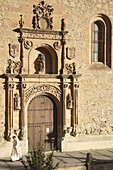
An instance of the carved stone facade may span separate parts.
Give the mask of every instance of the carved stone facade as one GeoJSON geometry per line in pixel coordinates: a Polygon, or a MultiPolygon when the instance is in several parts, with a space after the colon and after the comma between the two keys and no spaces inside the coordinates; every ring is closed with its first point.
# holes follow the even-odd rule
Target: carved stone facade
{"type": "MultiPolygon", "coordinates": [[[[14,134],[16,134],[20,139],[24,155],[28,150],[28,139],[29,135],[28,130],[28,113],[32,110],[42,111],[43,109],[48,110],[52,108],[45,108],[44,103],[41,101],[43,108],[36,108],[28,109],[31,102],[38,96],[38,99],[45,96],[52,102],[56,109],[57,115],[57,130],[56,145],[58,150],[65,151],[79,150],[80,148],[86,149],[103,148],[108,147],[107,143],[112,140],[109,147],[113,147],[113,117],[113,98],[111,94],[113,93],[113,83],[112,78],[113,70],[113,55],[110,53],[112,41],[112,33],[110,30],[113,24],[113,15],[112,8],[113,4],[112,0],[99,1],[99,0],[94,1],[82,0],[76,2],[69,0],[57,0],[48,2],[38,0],[36,4],[29,0],[27,2],[24,0],[17,2],[17,0],[13,2],[10,0],[6,2],[6,1],[1,0],[1,10],[0,25],[1,29],[0,33],[1,37],[0,46],[0,57],[1,55],[0,70],[0,115],[1,119],[0,124],[0,146],[4,146],[0,156],[10,155],[10,151],[4,152],[8,145],[12,145],[11,141],[14,134]],[[104,46],[106,43],[104,54],[104,62],[92,62],[92,26],[97,19],[105,24],[105,30],[109,31],[104,35],[108,37],[104,43],[104,46]],[[108,46],[110,50],[107,51],[108,46]]],[[[42,120],[44,117],[42,114],[42,120]]]]}

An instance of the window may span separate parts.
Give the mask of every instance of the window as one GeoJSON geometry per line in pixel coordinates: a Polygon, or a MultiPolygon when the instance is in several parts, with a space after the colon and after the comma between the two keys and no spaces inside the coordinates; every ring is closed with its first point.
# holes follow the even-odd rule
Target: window
{"type": "Polygon", "coordinates": [[[91,46],[90,51],[91,61],[90,59],[91,64],[96,63],[94,64],[99,63],[104,63],[102,64],[109,66],[107,67],[111,67],[111,23],[108,17],[102,14],[98,14],[98,15],[93,18],[92,17],[91,24],[91,28],[90,26],[91,33],[90,31],[91,39],[90,38],[91,46]]]}
{"type": "Polygon", "coordinates": [[[105,30],[104,25],[101,21],[97,21],[93,23],[92,28],[92,61],[95,62],[104,62],[104,48],[105,38],[104,34],[105,36],[105,30]]]}

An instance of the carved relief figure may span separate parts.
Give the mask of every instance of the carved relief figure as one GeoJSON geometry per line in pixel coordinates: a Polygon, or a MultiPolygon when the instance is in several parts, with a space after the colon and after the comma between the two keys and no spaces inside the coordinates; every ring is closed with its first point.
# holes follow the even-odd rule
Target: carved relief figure
{"type": "Polygon", "coordinates": [[[45,73],[45,57],[41,52],[36,59],[34,63],[36,72],[34,73],[36,74],[45,73]]]}
{"type": "Polygon", "coordinates": [[[68,109],[72,109],[73,105],[72,97],[70,93],[69,93],[67,97],[67,107],[68,109]]]}
{"type": "Polygon", "coordinates": [[[14,109],[16,110],[20,110],[21,106],[20,108],[20,97],[18,93],[17,93],[15,94],[14,95],[14,109]]]}
{"type": "Polygon", "coordinates": [[[44,70],[44,56],[41,54],[39,54],[38,57],[38,62],[39,72],[45,71],[44,70]]]}

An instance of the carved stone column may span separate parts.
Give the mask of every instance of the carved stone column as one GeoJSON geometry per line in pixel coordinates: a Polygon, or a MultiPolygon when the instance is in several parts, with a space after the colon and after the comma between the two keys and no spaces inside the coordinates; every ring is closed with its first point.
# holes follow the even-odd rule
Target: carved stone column
{"type": "Polygon", "coordinates": [[[6,98],[7,102],[7,140],[11,141],[9,140],[11,140],[11,136],[13,125],[13,94],[14,84],[10,83],[8,83],[7,88],[8,86],[7,93],[7,100],[6,98]]]}
{"type": "Polygon", "coordinates": [[[73,81],[72,89],[73,99],[73,106],[72,115],[72,119],[73,133],[74,137],[76,134],[76,126],[78,123],[78,89],[79,85],[78,84],[74,84],[74,79],[73,81]]]}
{"type": "Polygon", "coordinates": [[[79,124],[78,123],[78,92],[79,84],[75,84],[74,88],[75,86],[75,125],[79,124]]]}
{"type": "Polygon", "coordinates": [[[25,100],[24,97],[25,99],[24,95],[25,97],[25,92],[26,84],[22,83],[21,86],[21,104],[20,117],[20,129],[21,129],[19,138],[22,140],[25,139],[25,102],[24,104],[25,100]]]}
{"type": "Polygon", "coordinates": [[[66,88],[69,86],[67,84],[63,84],[63,126],[64,136],[65,134],[67,129],[66,124],[66,88]]]}
{"type": "Polygon", "coordinates": [[[62,37],[61,42],[62,48],[61,61],[62,65],[61,68],[61,72],[63,75],[66,71],[65,66],[65,58],[66,58],[65,54],[66,48],[65,47],[66,43],[65,34],[67,34],[67,32],[65,30],[65,23],[63,18],[61,21],[61,33],[62,37]]]}

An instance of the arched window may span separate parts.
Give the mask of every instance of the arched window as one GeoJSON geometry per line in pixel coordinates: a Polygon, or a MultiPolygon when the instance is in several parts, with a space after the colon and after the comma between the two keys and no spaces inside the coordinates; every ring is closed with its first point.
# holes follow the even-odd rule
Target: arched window
{"type": "Polygon", "coordinates": [[[108,17],[102,14],[100,14],[98,15],[92,19],[91,24],[91,54],[90,52],[91,56],[91,61],[92,65],[94,62],[95,64],[98,63],[104,63],[102,64],[109,66],[107,67],[111,67],[111,23],[108,17]]]}
{"type": "Polygon", "coordinates": [[[92,28],[92,61],[95,62],[103,62],[104,64],[104,56],[105,50],[104,52],[105,37],[105,28],[103,22],[99,21],[97,21],[93,23],[92,28]]]}

